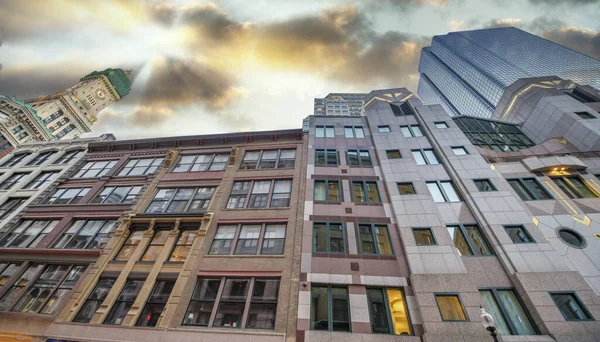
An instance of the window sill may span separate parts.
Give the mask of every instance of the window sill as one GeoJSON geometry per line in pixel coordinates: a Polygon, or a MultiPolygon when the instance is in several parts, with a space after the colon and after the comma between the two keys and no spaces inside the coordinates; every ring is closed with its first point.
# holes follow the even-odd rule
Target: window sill
{"type": "Polygon", "coordinates": [[[296,168],[294,167],[289,167],[285,168],[269,168],[259,169],[261,168],[255,169],[238,169],[238,172],[255,171],[279,170],[293,170],[296,168]]]}
{"type": "Polygon", "coordinates": [[[351,202],[355,205],[362,206],[383,206],[383,203],[379,202],[375,203],[371,203],[355,202],[351,202]]]}
{"type": "Polygon", "coordinates": [[[314,204],[319,204],[336,205],[340,205],[344,202],[338,201],[340,202],[328,201],[313,201],[314,204]]]}
{"type": "Polygon", "coordinates": [[[284,258],[286,257],[285,253],[284,255],[264,255],[260,254],[256,255],[217,255],[205,254],[204,257],[213,258],[217,258],[221,257],[226,258],[284,258]]]}
{"type": "Polygon", "coordinates": [[[273,208],[224,208],[220,210],[225,211],[232,211],[251,210],[289,210],[292,208],[290,207],[275,207],[273,208]]]}

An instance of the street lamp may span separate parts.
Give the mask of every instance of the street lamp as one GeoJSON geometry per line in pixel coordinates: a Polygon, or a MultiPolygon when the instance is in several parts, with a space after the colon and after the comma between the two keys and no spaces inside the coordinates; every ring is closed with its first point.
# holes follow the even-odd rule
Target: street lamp
{"type": "Polygon", "coordinates": [[[498,340],[496,330],[495,322],[494,318],[490,314],[486,312],[485,308],[482,307],[484,306],[480,306],[481,317],[481,321],[484,326],[490,333],[490,334],[493,338],[494,342],[498,342],[498,340]]]}

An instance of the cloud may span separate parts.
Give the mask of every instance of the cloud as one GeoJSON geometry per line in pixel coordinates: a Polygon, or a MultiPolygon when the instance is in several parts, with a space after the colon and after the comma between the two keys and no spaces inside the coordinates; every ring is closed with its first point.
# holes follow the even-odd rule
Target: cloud
{"type": "Polygon", "coordinates": [[[465,25],[465,21],[464,20],[462,21],[451,20],[449,25],[452,31],[458,31],[462,29],[465,25]]]}
{"type": "Polygon", "coordinates": [[[77,66],[76,61],[68,61],[71,63],[51,63],[10,69],[7,67],[1,71],[0,78],[0,94],[7,95],[14,95],[21,99],[33,98],[63,90],[77,83],[80,78],[93,70],[83,70],[77,66]]]}
{"type": "Polygon", "coordinates": [[[195,38],[208,39],[219,42],[239,39],[249,25],[234,20],[231,18],[214,3],[210,2],[202,5],[195,4],[184,6],[181,11],[181,24],[183,28],[189,30],[197,36],[195,38]]]}
{"type": "Polygon", "coordinates": [[[536,5],[549,5],[553,6],[558,5],[565,5],[574,6],[585,5],[594,4],[600,2],[600,0],[529,0],[530,3],[536,5]]]}
{"type": "Polygon", "coordinates": [[[405,10],[414,8],[419,7],[425,5],[430,5],[443,7],[447,7],[449,3],[449,0],[372,0],[377,5],[391,5],[405,10]]]}
{"type": "Polygon", "coordinates": [[[175,113],[175,112],[172,108],[164,106],[137,106],[129,116],[129,122],[134,125],[139,126],[148,126],[160,124],[170,119],[175,113]]]}
{"type": "Polygon", "coordinates": [[[150,10],[152,19],[157,22],[167,26],[171,26],[174,22],[176,17],[177,12],[176,7],[171,3],[167,2],[163,2],[152,6],[150,10]]]}
{"type": "Polygon", "coordinates": [[[484,25],[484,28],[489,28],[506,27],[508,26],[521,27],[523,26],[522,21],[520,18],[505,18],[503,19],[494,19],[484,25]]]}

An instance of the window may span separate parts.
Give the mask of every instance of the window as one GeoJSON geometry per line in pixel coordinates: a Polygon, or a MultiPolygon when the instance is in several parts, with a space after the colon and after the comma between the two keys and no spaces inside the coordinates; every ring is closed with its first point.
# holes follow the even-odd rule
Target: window
{"type": "Polygon", "coordinates": [[[402,156],[399,150],[386,150],[386,155],[388,159],[398,159],[402,158],[402,156]]]}
{"type": "Polygon", "coordinates": [[[345,138],[365,138],[364,132],[362,126],[345,126],[344,130],[345,134],[345,138]]]}
{"type": "Polygon", "coordinates": [[[114,260],[119,261],[127,261],[132,255],[143,237],[146,227],[142,226],[134,227],[130,233],[127,239],[124,243],[119,252],[116,256],[114,260]]]}
{"type": "Polygon", "coordinates": [[[391,132],[391,130],[389,126],[378,126],[378,132],[383,133],[387,133],[391,132]]]}
{"type": "Polygon", "coordinates": [[[413,109],[407,101],[400,103],[390,103],[390,105],[395,116],[399,116],[414,115],[414,111],[413,109]]]}
{"type": "Polygon", "coordinates": [[[81,150],[72,150],[66,152],[57,159],[53,164],[67,164],[76,159],[84,152],[81,150]]]}
{"type": "Polygon", "coordinates": [[[422,137],[423,135],[419,125],[408,125],[404,126],[400,126],[401,131],[406,138],[415,137],[422,137]]]}
{"type": "Polygon", "coordinates": [[[340,185],[338,180],[314,180],[314,201],[340,202],[342,201],[341,190],[340,185]]]}
{"type": "Polygon", "coordinates": [[[593,115],[587,112],[575,112],[576,115],[583,119],[594,119],[597,118],[593,115]]]}
{"type": "Polygon", "coordinates": [[[313,223],[313,252],[320,253],[346,253],[345,242],[345,232],[342,223],[313,223]]]}
{"type": "Polygon", "coordinates": [[[162,162],[164,158],[160,157],[156,158],[130,159],[123,168],[118,174],[118,176],[125,176],[148,175],[154,173],[162,162]]]}
{"type": "Polygon", "coordinates": [[[159,189],[151,202],[147,208],[145,213],[182,213],[186,212],[191,213],[201,212],[207,209],[215,189],[214,187],[204,187],[202,188],[167,188],[159,189]]]}
{"type": "Polygon", "coordinates": [[[23,248],[34,247],[55,227],[59,220],[46,220],[42,221],[30,220],[24,220],[19,223],[16,228],[5,234],[0,243],[0,247],[17,248],[23,248]]]}
{"type": "Polygon", "coordinates": [[[286,224],[240,224],[236,225],[219,225],[208,254],[215,255],[228,255],[232,254],[239,255],[282,255],[284,251],[286,228],[286,224]]]}
{"type": "Polygon", "coordinates": [[[4,163],[0,166],[3,167],[11,167],[16,165],[19,163],[28,156],[31,155],[28,153],[20,153],[22,154],[18,154],[14,155],[4,163]]]}
{"type": "Polygon", "coordinates": [[[408,311],[403,291],[401,289],[367,288],[367,296],[369,304],[369,309],[371,325],[371,329],[373,333],[391,334],[400,335],[410,335],[411,333],[408,311]]]}
{"type": "Polygon", "coordinates": [[[52,248],[63,249],[99,249],[104,247],[109,237],[109,233],[113,230],[115,222],[114,220],[75,220],[70,226],[62,235],[52,248]]]}
{"type": "MultiPolygon", "coordinates": [[[[177,164],[172,171],[176,173],[179,172],[187,172],[210,171],[221,171],[226,169],[228,162],[229,158],[229,154],[208,154],[204,155],[184,155],[180,157],[177,164]]],[[[153,171],[148,173],[155,172],[153,171]]]]}
{"type": "Polygon", "coordinates": [[[133,202],[133,201],[142,188],[142,186],[110,186],[104,188],[101,193],[96,196],[91,202],[92,203],[112,204],[129,203],[133,202]]]}
{"type": "Polygon", "coordinates": [[[238,181],[234,182],[231,194],[227,204],[227,208],[232,209],[246,208],[289,207],[290,204],[292,180],[257,180],[255,181],[238,181]],[[249,195],[250,188],[251,190],[249,195]]]}
{"type": "Polygon", "coordinates": [[[373,181],[352,181],[353,197],[353,201],[356,203],[381,203],[380,196],[377,187],[377,183],[373,181]]]}
{"type": "Polygon", "coordinates": [[[332,126],[316,126],[316,130],[315,134],[316,138],[334,138],[335,136],[334,127],[332,126]]]}
{"type": "Polygon", "coordinates": [[[37,276],[39,272],[44,266],[36,263],[35,265],[30,265],[18,278],[13,284],[5,293],[0,300],[0,311],[8,311],[12,305],[23,293],[28,284],[37,276]]]}
{"type": "Polygon", "coordinates": [[[587,309],[581,302],[577,296],[574,292],[558,292],[554,293],[550,293],[550,295],[566,321],[590,320],[594,319],[590,313],[587,309]]]}
{"type": "Polygon", "coordinates": [[[111,161],[87,161],[83,166],[72,178],[82,178],[99,177],[103,176],[107,173],[118,163],[115,159],[111,161]]]}
{"type": "Polygon", "coordinates": [[[47,151],[49,152],[44,152],[37,155],[26,164],[28,166],[37,166],[43,164],[51,156],[56,153],[53,151],[47,151]]]}
{"type": "Polygon", "coordinates": [[[530,200],[541,200],[554,199],[550,195],[538,182],[535,178],[520,178],[518,179],[507,179],[508,182],[521,199],[525,201],[530,200]]]}
{"type": "Polygon", "coordinates": [[[365,150],[348,150],[347,152],[348,164],[350,166],[356,166],[369,167],[373,166],[370,156],[369,151],[365,150]]]}
{"type": "Polygon", "coordinates": [[[58,172],[54,172],[50,171],[48,172],[42,172],[26,185],[22,188],[27,189],[39,189],[45,186],[52,181],[54,177],[58,172]]]}
{"type": "Polygon", "coordinates": [[[453,181],[432,181],[428,182],[425,182],[433,198],[435,203],[448,202],[457,202],[461,201],[461,199],[452,182],[453,181]]]}
{"type": "Polygon", "coordinates": [[[236,328],[244,328],[243,322],[246,322],[245,328],[256,329],[274,329],[280,279],[272,278],[199,278],[195,288],[182,325],[236,328]],[[222,289],[220,298],[218,297],[219,289],[222,289]],[[214,312],[214,320],[210,319],[214,312]]]}
{"type": "Polygon", "coordinates": [[[559,227],[557,231],[557,235],[563,242],[571,247],[576,248],[584,248],[588,245],[584,237],[574,230],[563,227],[559,227]]]}
{"type": "Polygon", "coordinates": [[[436,294],[435,296],[441,316],[443,321],[466,321],[467,319],[462,303],[460,300],[459,295],[455,294],[436,294]]]}
{"type": "Polygon", "coordinates": [[[14,185],[19,183],[23,181],[29,173],[14,173],[11,175],[5,180],[1,183],[0,184],[0,190],[7,190],[11,189],[14,185]]]}
{"type": "Polygon", "coordinates": [[[169,262],[182,262],[186,260],[188,256],[198,231],[199,226],[196,224],[182,224],[179,229],[180,231],[179,236],[168,259],[169,262]]]}
{"type": "Polygon", "coordinates": [[[419,246],[433,245],[437,245],[437,243],[434,236],[432,231],[431,228],[427,227],[420,227],[416,228],[412,228],[412,229],[416,244],[419,246]]]}
{"type": "Polygon", "coordinates": [[[473,181],[479,191],[484,192],[496,191],[496,189],[489,179],[474,179],[473,181]]]}
{"type": "Polygon", "coordinates": [[[440,122],[436,122],[434,123],[436,128],[440,129],[444,129],[449,127],[446,122],[442,121],[440,122]]]}
{"type": "Polygon", "coordinates": [[[296,149],[283,149],[281,150],[270,150],[248,151],[245,154],[241,164],[240,169],[263,169],[286,168],[293,168],[295,164],[296,149]]]}
{"type": "Polygon", "coordinates": [[[514,243],[535,243],[535,242],[531,237],[527,230],[522,226],[504,226],[505,231],[514,243]]]}
{"type": "Polygon", "coordinates": [[[487,310],[494,318],[496,322],[496,328],[501,335],[538,335],[534,327],[528,314],[513,289],[487,289],[479,291],[487,310]]]}
{"type": "Polygon", "coordinates": [[[350,332],[351,324],[350,326],[349,307],[348,288],[344,286],[318,285],[314,284],[311,287],[311,330],[342,331],[350,332]]]}
{"type": "Polygon", "coordinates": [[[590,188],[584,180],[577,176],[570,176],[568,177],[553,177],[551,178],[554,182],[568,197],[572,199],[577,198],[594,198],[598,197],[596,193],[590,188]]]}
{"type": "Polygon", "coordinates": [[[17,272],[21,265],[21,263],[1,263],[0,266],[0,288],[4,286],[4,285],[10,277],[11,277],[17,272]]]}
{"type": "Polygon", "coordinates": [[[120,325],[127,314],[129,310],[133,304],[136,298],[144,283],[144,280],[140,280],[128,279],[123,288],[121,292],[105,320],[104,324],[116,325],[120,325]]]}
{"type": "Polygon", "coordinates": [[[61,188],[56,191],[46,202],[46,204],[76,204],[89,192],[91,188],[61,188]]]}
{"type": "Polygon", "coordinates": [[[453,241],[456,248],[461,256],[491,256],[493,253],[487,242],[481,233],[477,225],[466,225],[461,224],[453,226],[447,226],[447,229],[453,241]]]}
{"type": "Polygon", "coordinates": [[[387,227],[386,225],[372,224],[358,224],[360,250],[362,254],[391,255],[393,255],[393,251],[390,238],[387,227]]]}
{"type": "Polygon", "coordinates": [[[405,182],[407,183],[397,183],[398,190],[400,195],[405,195],[416,194],[416,192],[413,184],[409,182],[405,182]]]}
{"type": "Polygon", "coordinates": [[[460,146],[455,146],[457,147],[451,147],[452,151],[453,151],[454,155],[468,155],[468,153],[466,149],[464,147],[460,146]]]}
{"type": "Polygon", "coordinates": [[[73,322],[84,323],[89,323],[93,316],[99,308],[102,303],[105,299],[114,284],[116,280],[115,278],[100,278],[98,282],[93,290],[89,295],[87,299],[81,307],[78,313],[73,320],[73,322]]]}
{"type": "Polygon", "coordinates": [[[171,280],[158,280],[155,285],[148,299],[136,324],[136,326],[143,326],[152,327],[156,326],[158,320],[174,287],[175,281],[171,280]]]}
{"type": "Polygon", "coordinates": [[[339,164],[338,155],[337,151],[333,149],[316,149],[315,152],[315,165],[322,166],[336,166],[339,164]]]}
{"type": "Polygon", "coordinates": [[[3,219],[19,208],[27,199],[28,198],[8,198],[0,207],[0,219],[3,219]]]}
{"type": "Polygon", "coordinates": [[[172,228],[171,226],[157,226],[154,230],[153,236],[148,245],[140,260],[146,262],[152,261],[153,262],[157,260],[169,236],[169,233],[172,228]]]}
{"type": "Polygon", "coordinates": [[[417,163],[417,165],[432,165],[439,164],[438,158],[432,149],[425,149],[423,150],[412,150],[411,152],[417,163]]]}

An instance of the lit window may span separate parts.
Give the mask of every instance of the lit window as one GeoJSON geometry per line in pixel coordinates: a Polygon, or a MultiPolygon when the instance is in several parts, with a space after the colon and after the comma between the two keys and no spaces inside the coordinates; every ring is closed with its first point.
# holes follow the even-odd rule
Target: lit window
{"type": "Polygon", "coordinates": [[[568,197],[572,199],[577,198],[594,198],[598,197],[591,187],[583,180],[577,176],[570,176],[568,177],[553,177],[551,178],[554,182],[568,197]]]}
{"type": "Polygon", "coordinates": [[[354,203],[380,203],[381,201],[376,182],[366,181],[352,181],[353,199],[354,203]]]}
{"type": "Polygon", "coordinates": [[[458,295],[448,294],[437,294],[435,296],[441,316],[443,321],[466,321],[467,319],[463,306],[458,295]]]}
{"type": "Polygon", "coordinates": [[[398,335],[410,335],[411,333],[408,311],[403,291],[401,289],[381,288],[367,288],[367,296],[369,304],[369,308],[371,325],[371,329],[373,333],[391,334],[398,335]]]}

